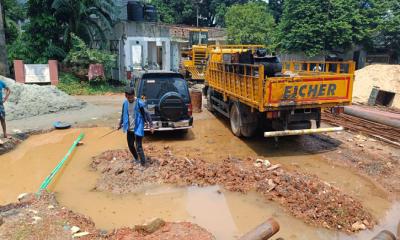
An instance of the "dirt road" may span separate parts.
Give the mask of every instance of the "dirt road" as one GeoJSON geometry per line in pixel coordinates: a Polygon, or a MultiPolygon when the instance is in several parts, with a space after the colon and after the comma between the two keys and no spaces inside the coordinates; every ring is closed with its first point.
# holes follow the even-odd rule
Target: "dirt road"
{"type": "Polygon", "coordinates": [[[85,107],[79,110],[68,110],[55,113],[38,116],[17,120],[7,122],[8,126],[8,130],[10,133],[31,131],[32,130],[40,130],[52,128],[54,121],[63,121],[68,122],[76,126],[83,126],[96,124],[103,125],[107,123],[111,123],[110,120],[114,120],[120,116],[118,114],[121,110],[121,106],[124,96],[122,95],[111,95],[109,96],[77,96],[75,97],[88,103],[85,107]]]}

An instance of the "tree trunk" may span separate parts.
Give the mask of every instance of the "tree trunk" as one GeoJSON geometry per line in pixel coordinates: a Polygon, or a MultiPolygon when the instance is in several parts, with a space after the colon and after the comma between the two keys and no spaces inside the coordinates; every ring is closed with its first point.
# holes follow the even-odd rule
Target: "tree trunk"
{"type": "Polygon", "coordinates": [[[8,76],[7,56],[6,45],[5,33],[5,29],[4,24],[5,24],[4,20],[5,18],[3,9],[1,1],[0,2],[0,75],[6,76],[7,74],[8,76]]]}

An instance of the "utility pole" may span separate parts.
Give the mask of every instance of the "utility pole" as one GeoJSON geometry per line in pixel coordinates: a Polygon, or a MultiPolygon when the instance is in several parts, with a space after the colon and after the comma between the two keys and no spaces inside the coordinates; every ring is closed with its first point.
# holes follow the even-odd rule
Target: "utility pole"
{"type": "Polygon", "coordinates": [[[2,0],[0,0],[0,75],[2,75],[4,76],[8,75],[7,56],[6,46],[5,31],[5,23],[4,18],[5,20],[4,12],[2,4],[2,0]]]}

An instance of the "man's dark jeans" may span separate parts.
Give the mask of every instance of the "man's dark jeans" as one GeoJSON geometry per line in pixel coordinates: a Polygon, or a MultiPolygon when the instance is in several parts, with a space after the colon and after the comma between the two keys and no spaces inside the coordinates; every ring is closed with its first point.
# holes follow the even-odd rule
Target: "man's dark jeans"
{"type": "Polygon", "coordinates": [[[133,156],[136,161],[138,160],[138,157],[140,157],[140,161],[141,165],[145,165],[146,160],[145,157],[142,145],[142,141],[143,137],[137,136],[136,136],[134,132],[130,131],[128,131],[127,134],[127,140],[129,149],[133,156]]]}

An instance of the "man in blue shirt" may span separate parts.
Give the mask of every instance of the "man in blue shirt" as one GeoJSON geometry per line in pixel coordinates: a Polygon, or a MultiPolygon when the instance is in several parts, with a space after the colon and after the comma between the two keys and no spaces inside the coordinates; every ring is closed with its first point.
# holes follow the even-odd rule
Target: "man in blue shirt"
{"type": "Polygon", "coordinates": [[[0,81],[0,121],[2,126],[4,139],[5,138],[9,137],[7,135],[6,127],[5,114],[4,104],[7,100],[11,92],[11,91],[1,79],[0,81]],[[3,99],[3,89],[5,92],[5,96],[3,99]]]}
{"type": "Polygon", "coordinates": [[[145,104],[140,98],[135,98],[135,91],[133,87],[127,87],[125,91],[125,95],[126,99],[123,104],[122,109],[121,117],[119,122],[118,129],[122,128],[124,133],[127,133],[127,140],[129,149],[132,154],[134,158],[132,162],[136,162],[140,157],[140,162],[143,167],[145,165],[146,161],[142,145],[142,141],[144,136],[144,127],[145,121],[150,126],[150,130],[153,134],[154,131],[152,123],[151,117],[148,113],[144,108],[145,104]]]}

